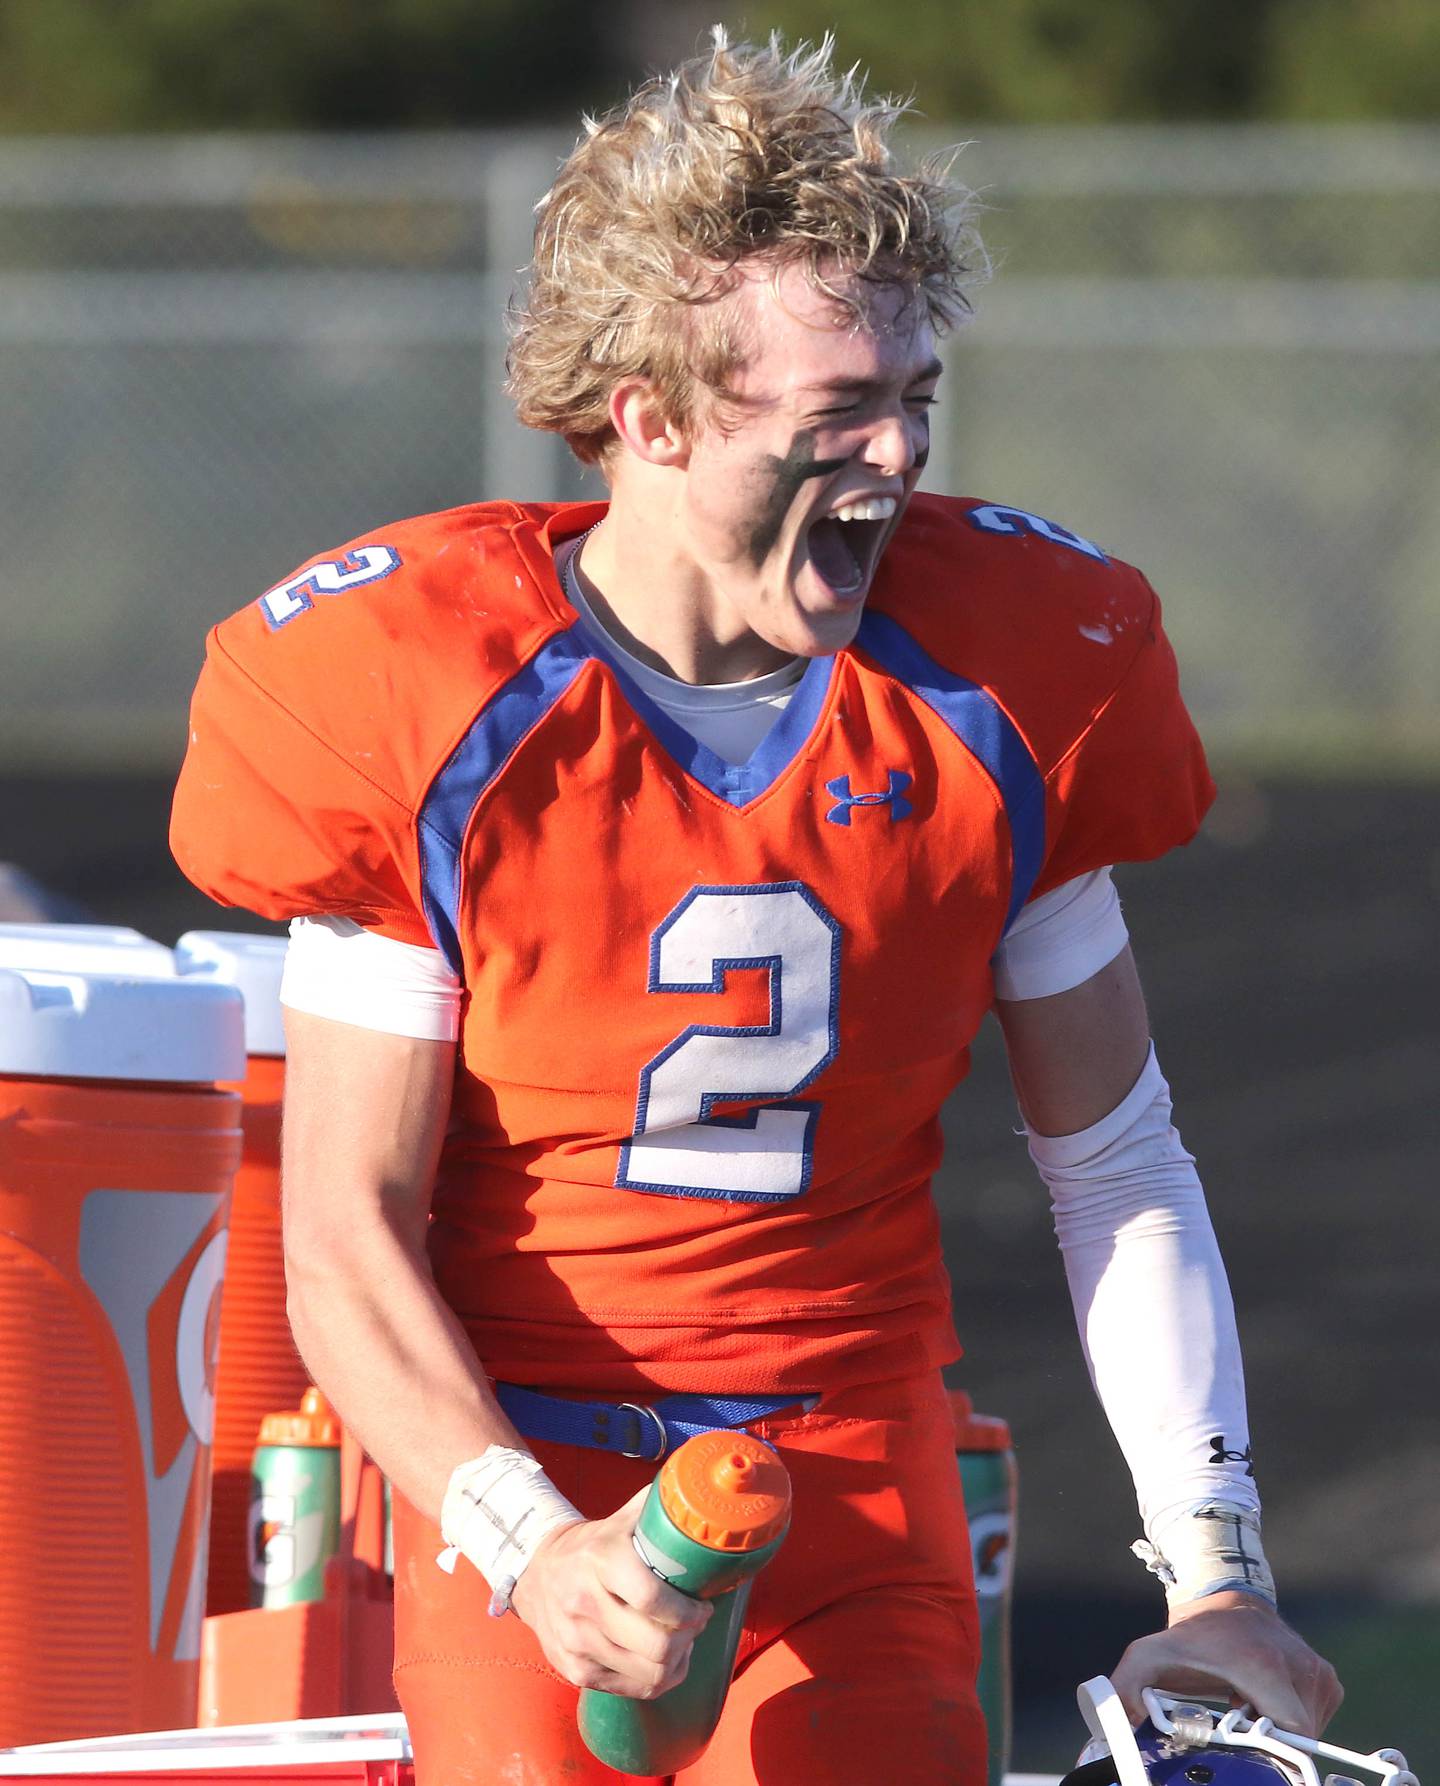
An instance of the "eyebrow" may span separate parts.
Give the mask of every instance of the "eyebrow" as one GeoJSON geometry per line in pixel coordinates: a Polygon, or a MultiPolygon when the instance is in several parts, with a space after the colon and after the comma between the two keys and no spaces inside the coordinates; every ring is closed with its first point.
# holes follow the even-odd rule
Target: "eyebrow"
{"type": "MultiPolygon", "coordinates": [[[[892,383],[888,378],[830,378],[799,388],[808,392],[868,392],[884,388],[892,383]]],[[[938,378],[943,371],[943,363],[937,358],[930,361],[905,381],[907,388],[911,385],[938,378]]]]}

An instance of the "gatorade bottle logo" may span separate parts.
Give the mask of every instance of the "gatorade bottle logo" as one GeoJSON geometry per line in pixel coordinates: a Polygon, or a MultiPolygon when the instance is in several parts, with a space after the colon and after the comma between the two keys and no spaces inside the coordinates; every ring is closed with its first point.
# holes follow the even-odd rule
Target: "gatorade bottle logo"
{"type": "Polygon", "coordinates": [[[327,1515],[324,1508],[302,1510],[301,1504],[314,1479],[306,1472],[279,1487],[272,1483],[251,1500],[249,1519],[249,1565],[251,1581],[261,1588],[288,1588],[323,1564],[327,1549],[327,1515]]]}
{"type": "Polygon", "coordinates": [[[287,1587],[298,1577],[296,1527],[298,1504],[296,1495],[267,1493],[253,1498],[250,1508],[250,1575],[253,1582],[262,1587],[287,1587]]]}
{"type": "Polygon", "coordinates": [[[226,1251],[226,1199],[221,1193],[96,1190],[84,1200],[78,1256],[82,1275],[106,1313],[121,1354],[130,1388],[145,1489],[150,1589],[149,1630],[152,1651],[183,1662],[199,1659],[206,1576],[205,1520],[208,1500],[220,1291],[226,1251]]]}
{"type": "Polygon", "coordinates": [[[1012,1556],[1010,1515],[1006,1510],[978,1514],[969,1522],[976,1594],[981,1598],[1000,1596],[1009,1586],[1012,1556]]]}

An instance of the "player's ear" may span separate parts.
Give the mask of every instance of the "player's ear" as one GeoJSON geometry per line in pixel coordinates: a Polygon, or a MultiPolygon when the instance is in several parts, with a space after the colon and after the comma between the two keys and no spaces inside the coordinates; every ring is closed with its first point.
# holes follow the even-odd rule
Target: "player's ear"
{"type": "Polygon", "coordinates": [[[610,421],[620,445],[646,463],[663,468],[680,468],[688,462],[689,446],[684,432],[670,417],[650,380],[643,377],[622,379],[611,392],[609,402],[610,421]]]}

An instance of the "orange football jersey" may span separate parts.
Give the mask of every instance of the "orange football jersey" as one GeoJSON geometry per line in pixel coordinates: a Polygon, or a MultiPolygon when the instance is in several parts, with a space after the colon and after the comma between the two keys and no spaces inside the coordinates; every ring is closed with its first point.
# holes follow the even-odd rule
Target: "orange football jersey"
{"type": "Polygon", "coordinates": [[[990,958],[1010,919],[1032,895],[1114,861],[1149,859],[1193,835],[1212,791],[1150,588],[1138,573],[1067,530],[1011,507],[917,496],[886,552],[853,645],[810,664],[774,728],[745,765],[726,764],[656,709],[579,622],[556,580],[552,549],[599,519],[600,505],[478,505],[383,528],[282,583],[212,633],[175,806],[173,846],[185,873],[215,898],[276,918],[329,913],[445,952],[466,986],[455,1115],[436,1186],[430,1248],[438,1282],[497,1379],[601,1393],[813,1391],[904,1375],[957,1356],[930,1184],[940,1151],[939,1107],[967,1070],[969,1045],[993,997],[990,958]]]}

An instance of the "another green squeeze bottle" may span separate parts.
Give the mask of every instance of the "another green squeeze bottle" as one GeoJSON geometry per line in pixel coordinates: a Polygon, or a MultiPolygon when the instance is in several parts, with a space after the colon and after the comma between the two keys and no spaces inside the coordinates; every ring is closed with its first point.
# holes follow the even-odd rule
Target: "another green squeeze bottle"
{"type": "Polygon", "coordinates": [[[649,1568],[681,1593],[715,1602],[714,1614],[696,1638],[685,1680],[659,1698],[643,1702],[588,1688],[580,1694],[579,1730],[595,1757],[618,1771],[641,1775],[667,1775],[690,1764],[703,1752],[719,1719],[729,1687],[752,1580],[780,1548],[790,1519],[790,1482],[785,1468],[771,1448],[747,1433],[723,1430],[693,1436],[665,1461],[645,1502],[633,1537],[636,1549],[649,1568]]]}
{"type": "Polygon", "coordinates": [[[341,1423],[317,1387],[306,1388],[298,1410],[268,1414],[262,1421],[252,1466],[252,1494],[249,1523],[251,1607],[275,1607],[323,1599],[325,1563],[338,1549],[340,1534],[340,1471],[341,1423]]]}
{"type": "Polygon", "coordinates": [[[952,1389],[948,1394],[955,1425],[957,1453],[972,1548],[980,1639],[977,1693],[988,1729],[988,1786],[1000,1786],[1008,1769],[1011,1737],[1011,1595],[1017,1493],[1016,1460],[1007,1423],[995,1417],[975,1414],[968,1394],[952,1389]]]}

